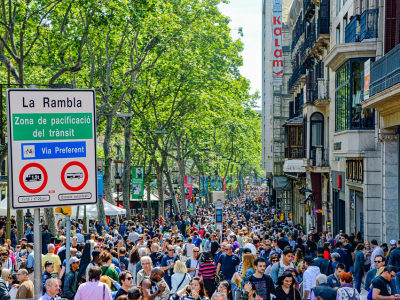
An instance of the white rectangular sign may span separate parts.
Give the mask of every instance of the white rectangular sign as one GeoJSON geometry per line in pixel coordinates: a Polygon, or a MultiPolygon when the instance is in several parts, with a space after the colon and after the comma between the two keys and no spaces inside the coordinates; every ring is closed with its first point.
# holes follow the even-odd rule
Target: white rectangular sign
{"type": "Polygon", "coordinates": [[[274,0],[273,9],[273,34],[272,32],[273,39],[273,50],[272,59],[273,85],[282,85],[283,81],[283,70],[282,35],[282,0],[274,0]]]}
{"type": "Polygon", "coordinates": [[[95,92],[91,90],[19,89],[8,89],[7,94],[7,108],[10,193],[10,200],[14,209],[93,204],[97,202],[97,169],[95,111],[95,92]]]}
{"type": "Polygon", "coordinates": [[[213,203],[215,203],[219,201],[220,201],[224,202],[225,200],[225,192],[223,191],[213,191],[213,196],[212,194],[213,199],[213,203]]]}

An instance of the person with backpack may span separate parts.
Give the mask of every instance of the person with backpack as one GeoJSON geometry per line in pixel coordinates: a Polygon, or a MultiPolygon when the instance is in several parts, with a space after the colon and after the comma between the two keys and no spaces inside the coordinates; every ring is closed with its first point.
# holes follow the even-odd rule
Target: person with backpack
{"type": "Polygon", "coordinates": [[[360,296],[357,290],[353,286],[351,283],[353,278],[351,273],[349,272],[342,272],[339,276],[339,278],[341,285],[337,292],[337,300],[360,300],[360,296]]]}
{"type": "Polygon", "coordinates": [[[190,283],[191,277],[188,273],[188,272],[187,268],[185,264],[179,260],[175,262],[174,269],[174,274],[172,275],[171,282],[171,289],[170,293],[173,294],[179,291],[190,283]]]}

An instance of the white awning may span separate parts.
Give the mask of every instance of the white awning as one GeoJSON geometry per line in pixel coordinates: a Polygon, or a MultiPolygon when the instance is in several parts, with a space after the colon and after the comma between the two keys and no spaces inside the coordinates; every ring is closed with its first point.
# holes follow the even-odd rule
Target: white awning
{"type": "Polygon", "coordinates": [[[301,173],[306,172],[306,168],[303,165],[303,159],[286,159],[284,163],[283,170],[286,173],[301,173]]]}

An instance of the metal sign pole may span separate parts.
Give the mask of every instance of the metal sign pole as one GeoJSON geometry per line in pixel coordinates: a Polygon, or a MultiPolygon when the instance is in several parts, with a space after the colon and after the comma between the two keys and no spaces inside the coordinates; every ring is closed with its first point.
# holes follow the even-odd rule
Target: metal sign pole
{"type": "Polygon", "coordinates": [[[38,300],[42,295],[42,266],[41,262],[42,256],[41,229],[40,224],[40,209],[35,207],[34,212],[34,294],[35,300],[38,300]]]}
{"type": "Polygon", "coordinates": [[[70,270],[70,266],[69,262],[70,258],[70,229],[71,225],[70,220],[70,216],[66,216],[66,271],[65,275],[66,273],[67,275],[70,270]]]}

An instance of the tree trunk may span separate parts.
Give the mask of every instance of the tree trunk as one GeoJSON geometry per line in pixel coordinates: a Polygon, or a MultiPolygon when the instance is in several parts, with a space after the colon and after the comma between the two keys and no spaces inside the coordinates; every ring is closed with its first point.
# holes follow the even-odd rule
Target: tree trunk
{"type": "Polygon", "coordinates": [[[187,209],[186,204],[185,185],[185,160],[182,158],[179,159],[178,164],[180,177],[179,179],[180,183],[181,201],[182,201],[181,205],[182,209],[182,212],[186,212],[187,209]]]}
{"type": "Polygon", "coordinates": [[[80,206],[78,205],[77,207],[76,216],[75,220],[78,221],[79,217],[80,210],[80,206]]]}
{"type": "Polygon", "coordinates": [[[159,162],[155,160],[154,163],[155,168],[156,172],[157,179],[157,183],[158,197],[159,197],[158,202],[158,210],[159,216],[165,217],[164,210],[164,201],[163,182],[163,168],[164,164],[163,160],[160,164],[159,162]]]}
{"type": "Polygon", "coordinates": [[[55,215],[54,208],[50,207],[51,208],[44,208],[44,215],[46,223],[48,226],[50,232],[55,236],[57,235],[57,229],[55,215]]]}
{"type": "MultiPolygon", "coordinates": [[[[152,216],[151,209],[152,211],[151,202],[151,187],[149,177],[151,173],[152,166],[151,159],[149,165],[149,166],[147,174],[148,174],[145,183],[146,181],[147,197],[147,202],[148,218],[148,222],[150,225],[152,220],[152,216]]],[[[143,211],[143,198],[142,200],[142,213],[143,211]]]]}
{"type": "Polygon", "coordinates": [[[178,201],[177,201],[174,189],[173,188],[172,182],[171,175],[168,168],[168,164],[166,164],[165,167],[164,173],[166,177],[168,185],[169,191],[170,189],[175,214],[180,212],[178,201]]]}
{"type": "Polygon", "coordinates": [[[103,146],[105,159],[103,180],[105,199],[111,204],[115,205],[115,203],[112,194],[112,176],[111,172],[112,168],[111,169],[112,164],[111,149],[111,140],[113,120],[114,115],[106,115],[106,127],[103,146]]]}
{"type": "Polygon", "coordinates": [[[18,241],[24,237],[24,217],[23,210],[17,210],[16,220],[17,226],[17,239],[18,241]]]}
{"type": "Polygon", "coordinates": [[[124,154],[124,169],[122,177],[122,184],[123,202],[123,206],[126,211],[126,216],[127,220],[131,220],[130,205],[130,190],[131,174],[130,169],[132,153],[131,152],[131,140],[130,127],[131,117],[126,117],[125,121],[124,132],[125,145],[124,146],[125,153],[124,154]]]}
{"type": "Polygon", "coordinates": [[[106,224],[106,218],[105,214],[104,207],[103,199],[99,198],[97,203],[98,215],[98,220],[101,225],[105,226],[106,224]]]}

